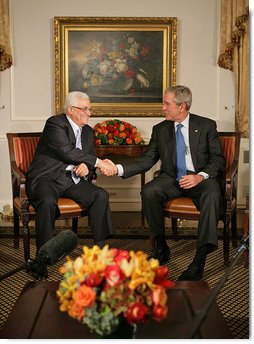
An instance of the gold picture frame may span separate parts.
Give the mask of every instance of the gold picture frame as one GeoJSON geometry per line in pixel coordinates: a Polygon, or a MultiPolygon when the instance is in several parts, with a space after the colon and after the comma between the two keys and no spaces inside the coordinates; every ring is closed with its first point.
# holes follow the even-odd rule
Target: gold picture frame
{"type": "Polygon", "coordinates": [[[55,108],[57,113],[62,111],[66,95],[71,91],[81,91],[87,93],[91,98],[94,117],[109,117],[113,115],[123,117],[140,117],[144,116],[157,117],[162,116],[162,95],[166,88],[176,84],[177,38],[177,18],[173,17],[85,17],[54,17],[55,68],[55,108]]]}

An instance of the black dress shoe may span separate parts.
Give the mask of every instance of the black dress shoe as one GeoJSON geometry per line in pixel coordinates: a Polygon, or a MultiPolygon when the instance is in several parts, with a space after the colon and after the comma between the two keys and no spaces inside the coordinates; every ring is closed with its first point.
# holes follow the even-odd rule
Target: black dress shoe
{"type": "Polygon", "coordinates": [[[153,255],[152,253],[149,257],[149,259],[153,258],[154,259],[158,259],[160,264],[162,264],[167,263],[170,259],[170,250],[168,246],[166,246],[166,247],[162,249],[158,249],[158,248],[154,250],[153,255]]]}
{"type": "Polygon", "coordinates": [[[201,269],[197,266],[193,264],[191,264],[188,268],[188,269],[183,272],[182,273],[179,277],[178,280],[183,281],[196,281],[201,280],[203,275],[204,269],[201,269]]]}

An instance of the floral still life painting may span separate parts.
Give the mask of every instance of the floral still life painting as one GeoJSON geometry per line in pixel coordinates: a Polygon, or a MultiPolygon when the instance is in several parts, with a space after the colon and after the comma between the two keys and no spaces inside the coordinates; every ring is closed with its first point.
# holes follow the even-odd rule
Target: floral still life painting
{"type": "Polygon", "coordinates": [[[111,120],[106,120],[100,123],[98,123],[94,126],[95,136],[95,144],[98,145],[139,145],[145,143],[140,133],[137,129],[137,127],[125,121],[117,120],[119,119],[113,119],[115,120],[109,119],[111,120]]]}
{"type": "Polygon", "coordinates": [[[88,93],[94,102],[131,102],[135,101],[154,102],[161,101],[163,64],[162,58],[163,40],[163,36],[161,32],[139,32],[133,31],[113,32],[83,32],[69,31],[69,91],[78,89],[88,93]]]}
{"type": "Polygon", "coordinates": [[[65,312],[70,316],[87,325],[91,331],[100,336],[105,336],[110,335],[115,332],[123,320],[128,324],[136,326],[140,323],[146,322],[150,319],[157,321],[161,321],[167,317],[168,310],[167,293],[167,289],[173,287],[175,283],[168,279],[169,272],[167,267],[159,265],[159,261],[155,259],[148,259],[147,255],[142,251],[135,252],[111,248],[106,245],[101,249],[96,245],[91,248],[84,246],[82,255],[73,260],[69,256],[60,270],[63,277],[59,284],[57,295],[60,305],[60,311],[65,312]]]}

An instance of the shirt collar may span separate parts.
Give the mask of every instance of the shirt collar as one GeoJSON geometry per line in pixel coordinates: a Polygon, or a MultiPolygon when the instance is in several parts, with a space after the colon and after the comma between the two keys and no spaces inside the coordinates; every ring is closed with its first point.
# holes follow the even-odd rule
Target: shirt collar
{"type": "Polygon", "coordinates": [[[74,132],[75,136],[76,136],[78,130],[83,129],[81,128],[67,115],[68,116],[66,116],[74,132]]]}
{"type": "MultiPolygon", "coordinates": [[[[188,129],[189,125],[189,120],[190,116],[188,112],[188,115],[186,117],[181,123],[183,126],[183,127],[188,129]]],[[[175,128],[176,130],[176,126],[180,123],[178,122],[174,122],[175,128]]]]}

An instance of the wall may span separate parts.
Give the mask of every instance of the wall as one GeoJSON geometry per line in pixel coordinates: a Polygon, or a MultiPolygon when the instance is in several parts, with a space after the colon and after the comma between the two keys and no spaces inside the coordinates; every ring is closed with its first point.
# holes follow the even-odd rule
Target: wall
{"type": "MultiPolygon", "coordinates": [[[[41,131],[47,117],[54,113],[54,33],[53,20],[54,16],[102,16],[115,17],[119,16],[136,17],[178,17],[177,76],[177,83],[187,85],[192,89],[193,99],[192,112],[212,118],[218,122],[218,131],[229,131],[234,130],[234,99],[233,76],[231,72],[218,68],[216,64],[219,41],[219,15],[220,11],[219,0],[156,0],[139,1],[133,0],[124,1],[120,0],[98,0],[94,2],[89,0],[10,0],[11,23],[14,64],[12,68],[0,74],[0,114],[1,118],[0,139],[0,153],[1,157],[0,174],[0,211],[5,204],[11,204],[11,184],[6,132],[41,131]]],[[[112,210],[140,209],[139,187],[140,183],[140,177],[136,176],[124,181],[118,177],[108,178],[100,176],[97,182],[110,191],[112,210]]],[[[128,120],[141,129],[142,135],[148,142],[152,126],[164,118],[128,118],[128,120]]],[[[104,118],[91,118],[91,126],[104,118]]],[[[244,178],[248,181],[248,165],[244,172],[244,178]]],[[[146,181],[152,178],[152,172],[147,172],[146,181]]],[[[239,203],[245,202],[242,195],[239,203]]],[[[248,140],[246,144],[248,150],[248,140]]]]}

